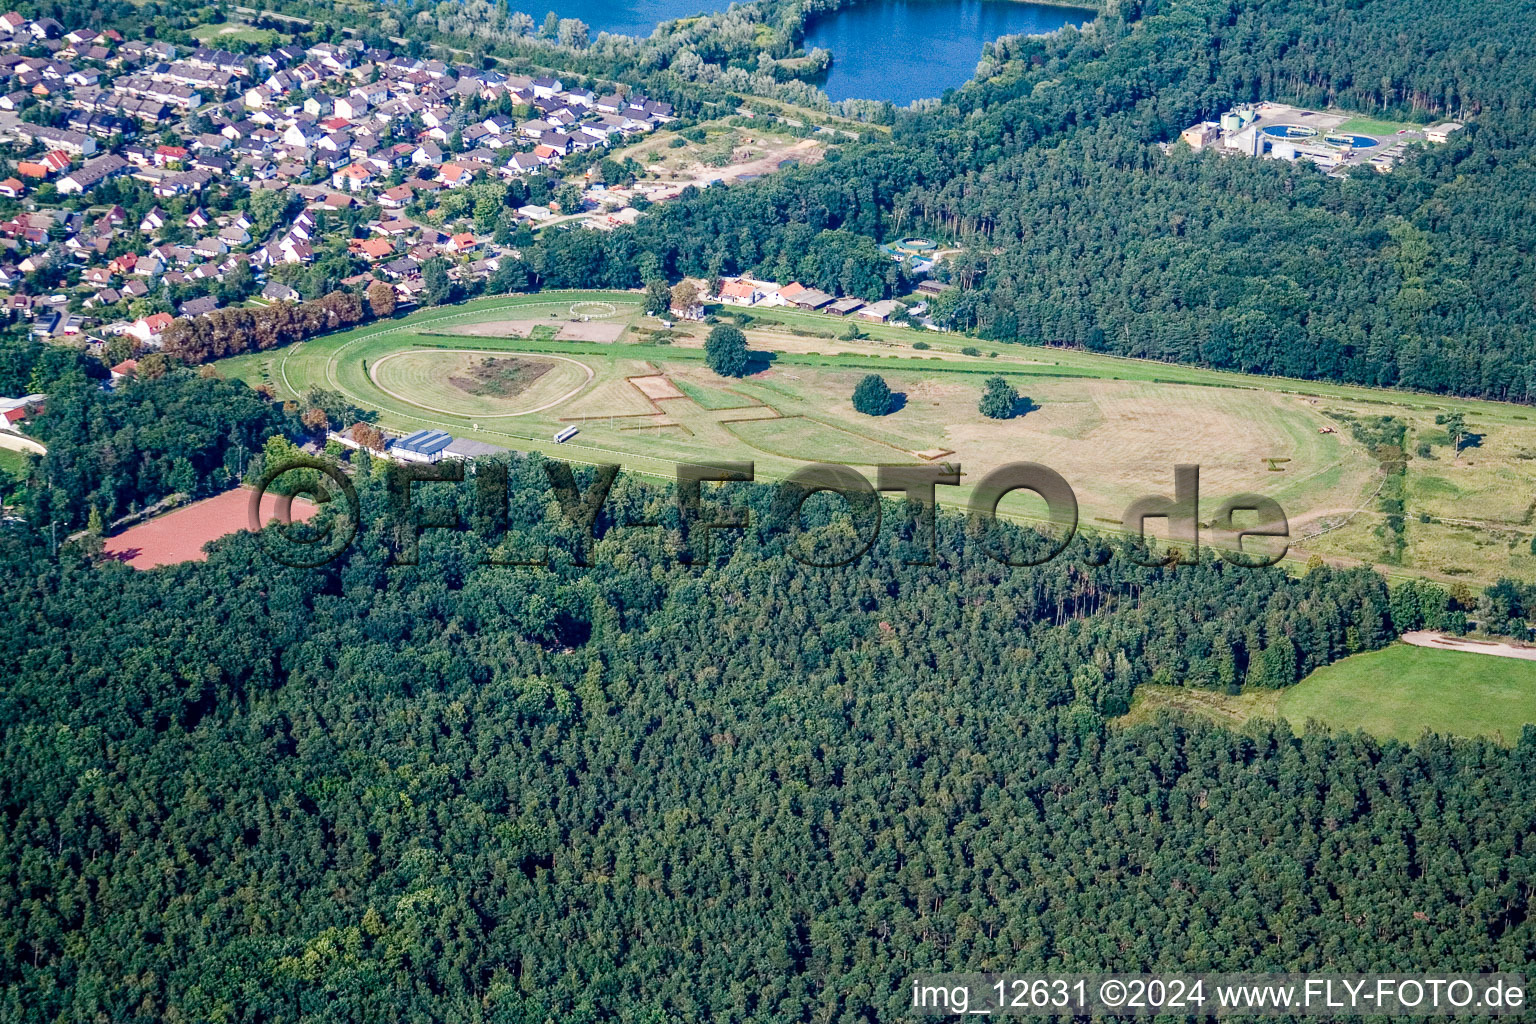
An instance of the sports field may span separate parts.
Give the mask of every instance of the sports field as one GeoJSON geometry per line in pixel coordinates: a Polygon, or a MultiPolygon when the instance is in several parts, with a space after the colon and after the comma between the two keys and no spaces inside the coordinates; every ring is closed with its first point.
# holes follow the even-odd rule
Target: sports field
{"type": "MultiPolygon", "coordinates": [[[[994,343],[902,327],[858,323],[863,338],[845,339],[849,321],[795,310],[753,310],[744,330],[759,357],[751,376],[722,380],[703,364],[704,324],[683,324],[665,332],[643,315],[638,293],[567,292],[479,299],[219,363],[220,371],[295,397],[315,385],[342,393],[359,406],[380,411],[382,426],[404,432],[429,426],[518,450],[541,450],[577,462],[618,462],[632,472],[671,477],[676,463],[750,458],[762,479],[780,478],[810,460],[861,465],[955,461],[963,466],[963,486],[943,496],[960,505],[986,471],[1013,460],[1040,461],[1063,475],[1077,493],[1082,523],[1112,530],[1133,498],[1170,492],[1175,463],[1199,464],[1203,517],[1232,494],[1259,493],[1279,501],[1289,518],[1296,550],[1348,562],[1384,563],[1387,571],[1474,583],[1536,571],[1530,548],[1536,492],[1536,422],[1524,407],[1223,373],[1073,351],[994,343]],[[1385,415],[1399,420],[1407,433],[1405,548],[1392,556],[1383,531],[1381,452],[1368,451],[1345,424],[1385,415]],[[1001,373],[1029,400],[1030,412],[1009,421],[988,420],[976,410],[984,380],[1001,373]],[[851,406],[852,387],[869,371],[882,374],[898,397],[896,412],[879,418],[860,415],[851,406]],[[1456,457],[1435,416],[1462,411],[1477,442],[1456,457]],[[581,428],[574,440],[557,446],[551,436],[569,424],[581,428]]],[[[1003,511],[1026,516],[1038,509],[1033,498],[1013,497],[1003,511]]]]}
{"type": "Polygon", "coordinates": [[[1506,745],[1516,742],[1525,724],[1536,724],[1536,662],[1476,653],[1446,651],[1396,644],[1385,649],[1355,655],[1318,670],[1306,679],[1282,691],[1253,690],[1234,696],[1208,691],[1162,686],[1138,688],[1131,712],[1120,721],[1132,725],[1166,709],[1197,714],[1233,728],[1253,719],[1286,719],[1299,731],[1312,719],[1337,729],[1362,730],[1378,737],[1414,741],[1427,730],[1461,737],[1486,736],[1506,745]]]}
{"type": "MultiPolygon", "coordinates": [[[[249,527],[252,490],[237,486],[223,493],[149,519],[105,539],[103,551],[108,558],[142,569],[206,559],[205,544],[249,527]]],[[[318,512],[317,506],[305,498],[296,498],[291,501],[290,514],[295,521],[307,521],[318,512]]],[[[259,515],[263,524],[275,517],[278,499],[274,493],[262,495],[259,515]]]]}

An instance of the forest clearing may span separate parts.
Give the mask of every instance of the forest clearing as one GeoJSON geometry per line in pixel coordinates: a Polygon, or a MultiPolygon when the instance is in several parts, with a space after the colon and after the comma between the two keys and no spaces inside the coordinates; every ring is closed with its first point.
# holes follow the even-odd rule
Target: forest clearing
{"type": "Polygon", "coordinates": [[[1236,729],[1253,720],[1287,720],[1297,732],[1314,720],[1343,731],[1362,730],[1380,739],[1416,740],[1426,731],[1465,737],[1484,736],[1506,746],[1516,743],[1525,724],[1536,724],[1536,666],[1524,660],[1494,656],[1469,650],[1442,650],[1399,643],[1378,651],[1362,652],[1325,666],[1294,685],[1280,690],[1248,688],[1236,695],[1179,686],[1144,686],[1137,689],[1131,711],[1119,721],[1127,726],[1153,719],[1162,710],[1197,715],[1236,729]]]}

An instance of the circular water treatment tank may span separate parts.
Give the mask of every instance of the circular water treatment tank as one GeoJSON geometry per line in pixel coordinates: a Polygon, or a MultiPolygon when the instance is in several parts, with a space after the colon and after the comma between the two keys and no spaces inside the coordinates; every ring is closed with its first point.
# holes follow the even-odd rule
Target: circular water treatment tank
{"type": "Polygon", "coordinates": [[[1287,139],[1299,139],[1312,138],[1318,134],[1316,130],[1302,125],[1278,124],[1266,126],[1262,129],[1265,134],[1274,138],[1287,139]]]}
{"type": "Polygon", "coordinates": [[[1378,142],[1374,138],[1350,133],[1330,133],[1324,137],[1323,141],[1328,144],[1341,147],[1355,149],[1364,149],[1376,146],[1378,142]]]}

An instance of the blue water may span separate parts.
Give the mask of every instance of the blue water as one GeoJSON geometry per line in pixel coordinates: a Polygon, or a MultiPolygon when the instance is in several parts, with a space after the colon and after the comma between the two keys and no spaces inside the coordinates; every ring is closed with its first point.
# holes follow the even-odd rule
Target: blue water
{"type": "Polygon", "coordinates": [[[1266,126],[1261,129],[1267,135],[1275,138],[1292,140],[1302,142],[1319,142],[1331,145],[1343,145],[1346,139],[1354,150],[1374,147],[1380,144],[1377,139],[1367,136],[1338,132],[1319,133],[1314,131],[1310,132],[1297,126],[1280,124],[1266,126]]]}
{"type": "Polygon", "coordinates": [[[824,47],[833,53],[834,63],[821,86],[832,100],[853,98],[887,100],[902,106],[916,99],[936,97],[972,78],[984,43],[1004,35],[1049,33],[1069,24],[1080,26],[1093,19],[1095,11],[1005,0],[882,0],[846,8],[817,17],[807,25],[805,47],[824,47]]]}
{"type": "Polygon", "coordinates": [[[660,22],[690,16],[728,9],[731,0],[547,0],[546,6],[511,3],[514,10],[527,10],[541,25],[546,10],[552,9],[561,17],[576,18],[587,24],[593,37],[600,31],[648,37],[660,22]]]}
{"type": "MultiPolygon", "coordinates": [[[[833,100],[856,98],[889,100],[902,106],[918,98],[936,97],[972,78],[984,43],[1003,35],[1051,32],[1068,24],[1080,26],[1093,19],[1093,10],[1057,7],[1012,0],[874,0],[822,15],[807,24],[806,49],[820,46],[833,51],[834,65],[821,84],[833,100]]],[[[513,9],[525,9],[540,23],[546,8],[584,21],[594,36],[601,31],[648,37],[659,22],[728,8],[731,0],[551,0],[540,10],[514,2],[513,9]]]]}
{"type": "Polygon", "coordinates": [[[1330,133],[1325,137],[1325,142],[1334,142],[1338,140],[1350,140],[1351,148],[1358,149],[1370,148],[1379,145],[1376,139],[1366,136],[1344,133],[1330,133]]]}

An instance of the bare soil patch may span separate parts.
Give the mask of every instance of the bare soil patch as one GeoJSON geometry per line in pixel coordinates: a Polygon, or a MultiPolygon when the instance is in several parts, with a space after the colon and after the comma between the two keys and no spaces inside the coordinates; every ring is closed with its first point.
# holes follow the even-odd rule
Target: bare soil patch
{"type": "MultiPolygon", "coordinates": [[[[105,540],[104,551],[107,556],[137,569],[144,569],[190,561],[206,560],[205,544],[247,528],[252,490],[239,486],[224,493],[175,510],[141,523],[105,540]]],[[[291,514],[295,521],[307,521],[317,513],[317,506],[302,497],[292,500],[291,514]]],[[[276,516],[277,496],[269,492],[262,497],[260,520],[264,523],[276,516]]]]}
{"type": "Polygon", "coordinates": [[[443,329],[442,333],[468,336],[528,338],[533,328],[548,322],[540,320],[509,320],[455,325],[443,329]]]}
{"type": "Polygon", "coordinates": [[[630,383],[649,399],[656,400],[675,399],[685,397],[684,393],[668,378],[663,375],[630,378],[630,383]]]}
{"type": "Polygon", "coordinates": [[[563,323],[556,334],[558,340],[610,343],[617,342],[628,325],[620,322],[590,320],[585,322],[579,321],[563,323]]]}
{"type": "Polygon", "coordinates": [[[460,390],[475,396],[514,396],[520,394],[551,369],[553,364],[546,360],[533,360],[516,357],[486,357],[463,373],[449,377],[449,383],[460,390]]]}
{"type": "Polygon", "coordinates": [[[1484,654],[1493,656],[1536,661],[1536,648],[1520,646],[1504,642],[1460,637],[1429,631],[1415,631],[1402,634],[1400,640],[1414,646],[1445,650],[1484,654]]]}

